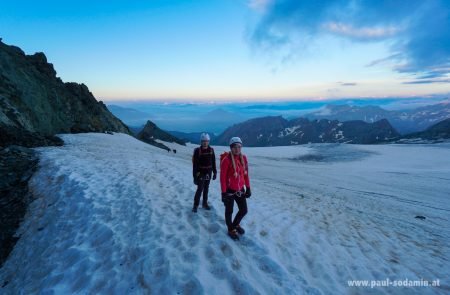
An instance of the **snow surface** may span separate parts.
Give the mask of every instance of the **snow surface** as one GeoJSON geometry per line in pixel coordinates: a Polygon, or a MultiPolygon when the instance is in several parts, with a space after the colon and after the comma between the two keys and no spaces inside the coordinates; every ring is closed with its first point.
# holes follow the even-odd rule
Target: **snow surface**
{"type": "MultiPolygon", "coordinates": [[[[237,243],[227,237],[218,180],[211,183],[210,192],[211,211],[200,210],[197,214],[191,212],[195,187],[192,182],[191,156],[194,145],[165,144],[177,150],[176,154],[148,145],[124,134],[89,134],[61,135],[65,142],[65,146],[37,148],[41,155],[40,168],[30,180],[30,188],[36,198],[19,230],[21,237],[9,258],[0,270],[0,294],[56,293],[105,294],[235,294],[381,294],[448,294],[450,290],[450,221],[450,144],[420,145],[361,145],[323,144],[261,148],[243,148],[250,161],[250,173],[253,196],[248,200],[249,212],[242,223],[247,232],[237,243]],[[348,287],[347,280],[382,280],[387,279],[440,279],[441,288],[422,287],[410,288],[380,287],[376,288],[348,287]],[[417,215],[425,216],[426,220],[416,219],[417,215]]],[[[215,147],[217,157],[227,147],[215,147]]]]}

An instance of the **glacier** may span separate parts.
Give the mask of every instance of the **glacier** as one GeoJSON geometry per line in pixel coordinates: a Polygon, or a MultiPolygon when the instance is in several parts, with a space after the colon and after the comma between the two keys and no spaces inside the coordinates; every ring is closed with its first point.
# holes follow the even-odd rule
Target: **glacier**
{"type": "MultiPolygon", "coordinates": [[[[450,143],[416,145],[366,145],[320,144],[279,147],[242,148],[249,160],[249,170],[253,195],[248,201],[249,212],[242,223],[247,232],[237,243],[227,237],[218,179],[210,184],[211,211],[200,210],[197,214],[191,212],[195,188],[192,182],[191,154],[195,145],[164,144],[177,150],[176,154],[145,144],[126,134],[81,133],[58,135],[65,141],[65,146],[35,148],[40,154],[39,168],[28,183],[34,199],[18,232],[20,238],[0,272],[0,294],[95,294],[362,294],[444,294],[450,291],[450,221],[450,143]],[[348,280],[381,280],[386,279],[440,279],[441,287],[349,287],[348,280]]],[[[217,156],[229,147],[214,146],[217,156]]]]}

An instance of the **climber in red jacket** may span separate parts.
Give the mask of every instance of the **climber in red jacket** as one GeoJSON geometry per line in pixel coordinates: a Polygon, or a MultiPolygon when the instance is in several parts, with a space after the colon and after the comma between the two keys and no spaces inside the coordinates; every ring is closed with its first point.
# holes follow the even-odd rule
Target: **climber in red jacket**
{"type": "Polygon", "coordinates": [[[247,212],[247,204],[246,199],[251,196],[247,157],[241,153],[242,143],[240,137],[233,137],[230,141],[230,152],[225,152],[221,155],[220,170],[220,180],[221,184],[222,200],[225,206],[225,219],[228,230],[228,235],[235,240],[239,238],[238,234],[244,234],[245,230],[241,227],[240,222],[247,212]],[[235,200],[239,209],[232,222],[232,217],[234,202],[235,200]]]}

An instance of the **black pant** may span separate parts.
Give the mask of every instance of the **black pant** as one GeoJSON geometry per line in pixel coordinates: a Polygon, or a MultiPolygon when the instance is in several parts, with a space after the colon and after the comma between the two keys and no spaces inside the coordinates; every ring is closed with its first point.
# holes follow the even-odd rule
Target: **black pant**
{"type": "Polygon", "coordinates": [[[225,210],[225,219],[229,232],[233,229],[238,225],[239,225],[242,219],[247,213],[247,204],[246,199],[244,195],[238,196],[235,194],[231,196],[229,196],[224,200],[225,210]],[[233,209],[234,203],[236,201],[239,210],[235,216],[233,222],[232,219],[233,209]]]}
{"type": "Polygon", "coordinates": [[[207,205],[209,187],[211,176],[210,174],[201,174],[198,179],[198,183],[196,192],[194,198],[194,207],[198,207],[200,202],[200,198],[203,191],[203,206],[207,205]]]}

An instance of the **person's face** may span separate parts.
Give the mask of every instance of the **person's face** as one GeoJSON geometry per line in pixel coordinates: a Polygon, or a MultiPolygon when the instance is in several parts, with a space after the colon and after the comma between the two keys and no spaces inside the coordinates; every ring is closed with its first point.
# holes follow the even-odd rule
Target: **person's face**
{"type": "Polygon", "coordinates": [[[207,146],[208,148],[209,142],[209,141],[204,140],[202,141],[201,142],[202,147],[206,148],[207,146]]]}
{"type": "Polygon", "coordinates": [[[243,147],[239,144],[234,144],[231,149],[231,150],[234,155],[239,155],[241,152],[241,148],[243,147]]]}

